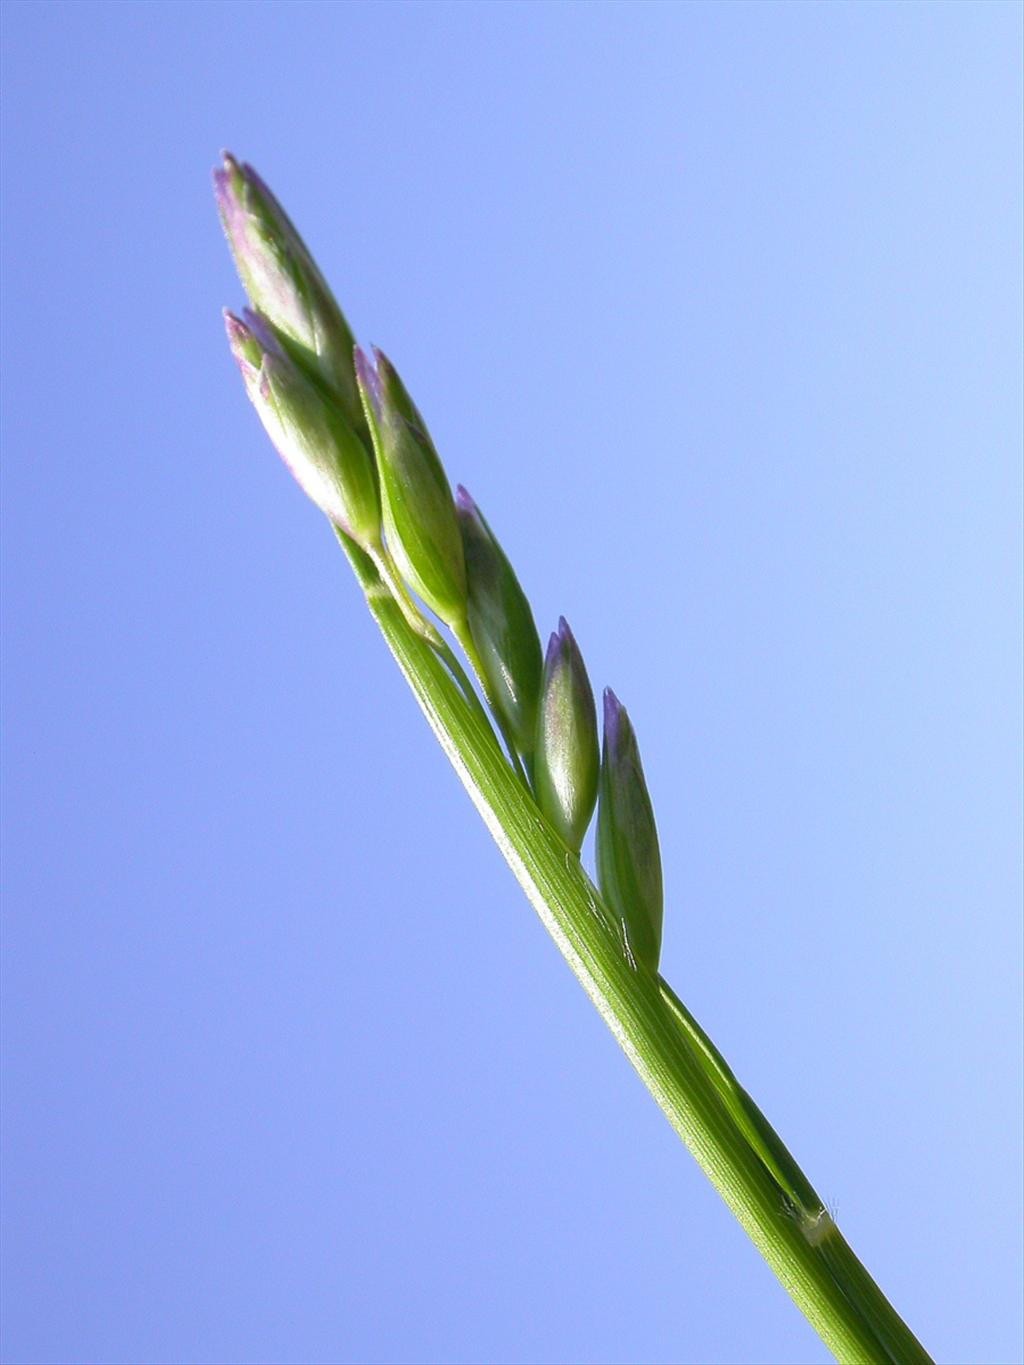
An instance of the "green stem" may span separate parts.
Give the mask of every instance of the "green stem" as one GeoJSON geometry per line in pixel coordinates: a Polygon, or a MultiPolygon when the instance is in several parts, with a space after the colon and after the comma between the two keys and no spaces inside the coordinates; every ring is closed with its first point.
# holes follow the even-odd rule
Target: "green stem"
{"type": "Polygon", "coordinates": [[[369,608],[436,736],[526,894],[610,1030],[668,1118],[787,1290],[838,1360],[893,1365],[927,1365],[930,1359],[852,1252],[805,1177],[697,1023],[660,978],[635,963],[622,927],[605,905],[577,859],[570,855],[512,772],[481,707],[470,704],[431,645],[409,625],[365,554],[342,534],[343,545],[366,595],[369,608]]]}

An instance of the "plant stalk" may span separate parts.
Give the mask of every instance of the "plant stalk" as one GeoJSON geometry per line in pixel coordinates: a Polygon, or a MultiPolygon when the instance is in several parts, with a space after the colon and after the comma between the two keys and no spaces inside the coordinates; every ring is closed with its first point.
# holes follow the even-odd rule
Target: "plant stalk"
{"type": "Polygon", "coordinates": [[[803,1173],[700,1027],[659,976],[634,960],[625,926],[616,920],[579,863],[549,826],[507,762],[482,709],[470,705],[436,651],[410,625],[368,557],[339,530],[338,535],[367,598],[368,606],[437,738],[516,877],[581,984],[658,1104],[802,1312],[839,1361],[891,1365],[926,1365],[931,1360],[856,1257],[803,1173]]]}

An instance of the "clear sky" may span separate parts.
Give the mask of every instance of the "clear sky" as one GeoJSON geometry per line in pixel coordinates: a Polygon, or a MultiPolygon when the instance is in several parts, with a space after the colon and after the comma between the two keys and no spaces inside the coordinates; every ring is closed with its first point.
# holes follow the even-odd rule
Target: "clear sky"
{"type": "Polygon", "coordinates": [[[838,1212],[839,1224],[924,1342],[942,1362],[1020,1361],[1020,901],[1021,9],[1020,5],[7,3],[4,28],[4,518],[3,1358],[6,1362],[821,1362],[827,1356],[628,1067],[508,873],[384,651],[325,523],[280,467],[248,405],[224,342],[219,308],[243,301],[213,211],[209,172],[222,145],[257,165],[303,228],[361,338],[389,350],[427,416],[452,478],[468,485],[511,553],[545,634],[567,614],[598,686],[613,684],[636,722],[662,834],[667,892],[664,969],[838,1212]]]}

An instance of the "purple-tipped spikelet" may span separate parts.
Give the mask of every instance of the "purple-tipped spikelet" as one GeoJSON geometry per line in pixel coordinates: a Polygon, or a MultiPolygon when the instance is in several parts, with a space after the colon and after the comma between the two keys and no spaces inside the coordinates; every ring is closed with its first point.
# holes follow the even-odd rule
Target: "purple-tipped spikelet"
{"type": "Polygon", "coordinates": [[[557,631],[551,635],[544,663],[538,718],[534,785],[539,807],[569,847],[578,853],[595,806],[598,783],[599,759],[595,702],[583,658],[565,617],[561,617],[557,631]]]}
{"type": "Polygon", "coordinates": [[[381,419],[382,399],[381,386],[377,371],[361,347],[356,346],[354,352],[354,367],[358,389],[367,419],[372,428],[381,419]]]}
{"type": "Polygon", "coordinates": [[[510,563],[470,494],[461,485],[456,492],[456,505],[466,565],[468,604],[468,624],[497,708],[516,748],[531,769],[533,759],[542,669],[541,645],[530,605],[510,563]]]}
{"type": "Polygon", "coordinates": [[[285,351],[275,330],[257,313],[247,310],[243,320],[226,310],[225,321],[230,346],[242,374],[246,390],[278,452],[304,491],[321,510],[365,549],[375,549],[380,543],[381,519],[376,473],[370,453],[336,406],[285,351]]]}
{"type": "Polygon", "coordinates": [[[653,811],[643,772],[635,734],[626,711],[610,688],[604,692],[604,746],[601,767],[596,843],[597,872],[600,889],[610,908],[624,920],[636,955],[652,970],[657,970],[662,936],[663,892],[660,851],[653,811]]]}
{"type": "Polygon", "coordinates": [[[426,426],[390,361],[375,348],[375,366],[359,347],[355,353],[355,373],[377,460],[385,534],[390,550],[404,578],[438,617],[457,630],[464,628],[466,617],[466,578],[463,548],[450,486],[426,426]]]}
{"type": "Polygon", "coordinates": [[[351,330],[307,247],[281,205],[253,168],[224,153],[222,166],[213,171],[214,188],[221,219],[242,283],[254,308],[270,320],[291,356],[331,392],[351,427],[362,434],[363,418],[352,363],[354,340],[351,330]]]}

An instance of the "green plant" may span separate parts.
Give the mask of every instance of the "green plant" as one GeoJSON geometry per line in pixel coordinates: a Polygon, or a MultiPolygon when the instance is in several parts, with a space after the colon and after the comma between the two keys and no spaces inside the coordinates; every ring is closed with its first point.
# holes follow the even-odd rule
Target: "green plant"
{"type": "Polygon", "coordinates": [[[227,237],[253,308],[242,319],[227,314],[228,337],[250,396],[273,442],[305,491],[329,518],[386,641],[436,735],[514,873],[589,996],[668,1118],[822,1339],[841,1361],[922,1362],[929,1358],[851,1251],[825,1205],[716,1048],[658,971],[663,905],[658,838],[633,727],[612,692],[604,693],[604,752],[599,752],[596,710],[582,655],[564,618],[543,657],[529,602],[489,525],[464,489],[454,498],[427,426],[391,363],[378,351],[373,362],[354,345],[351,331],[297,231],[253,170],[226,156],[214,184],[227,237]],[[597,886],[580,865],[579,849],[597,803],[597,886]],[[419,607],[416,596],[454,636],[475,674],[479,695],[446,639],[419,607]]]}

